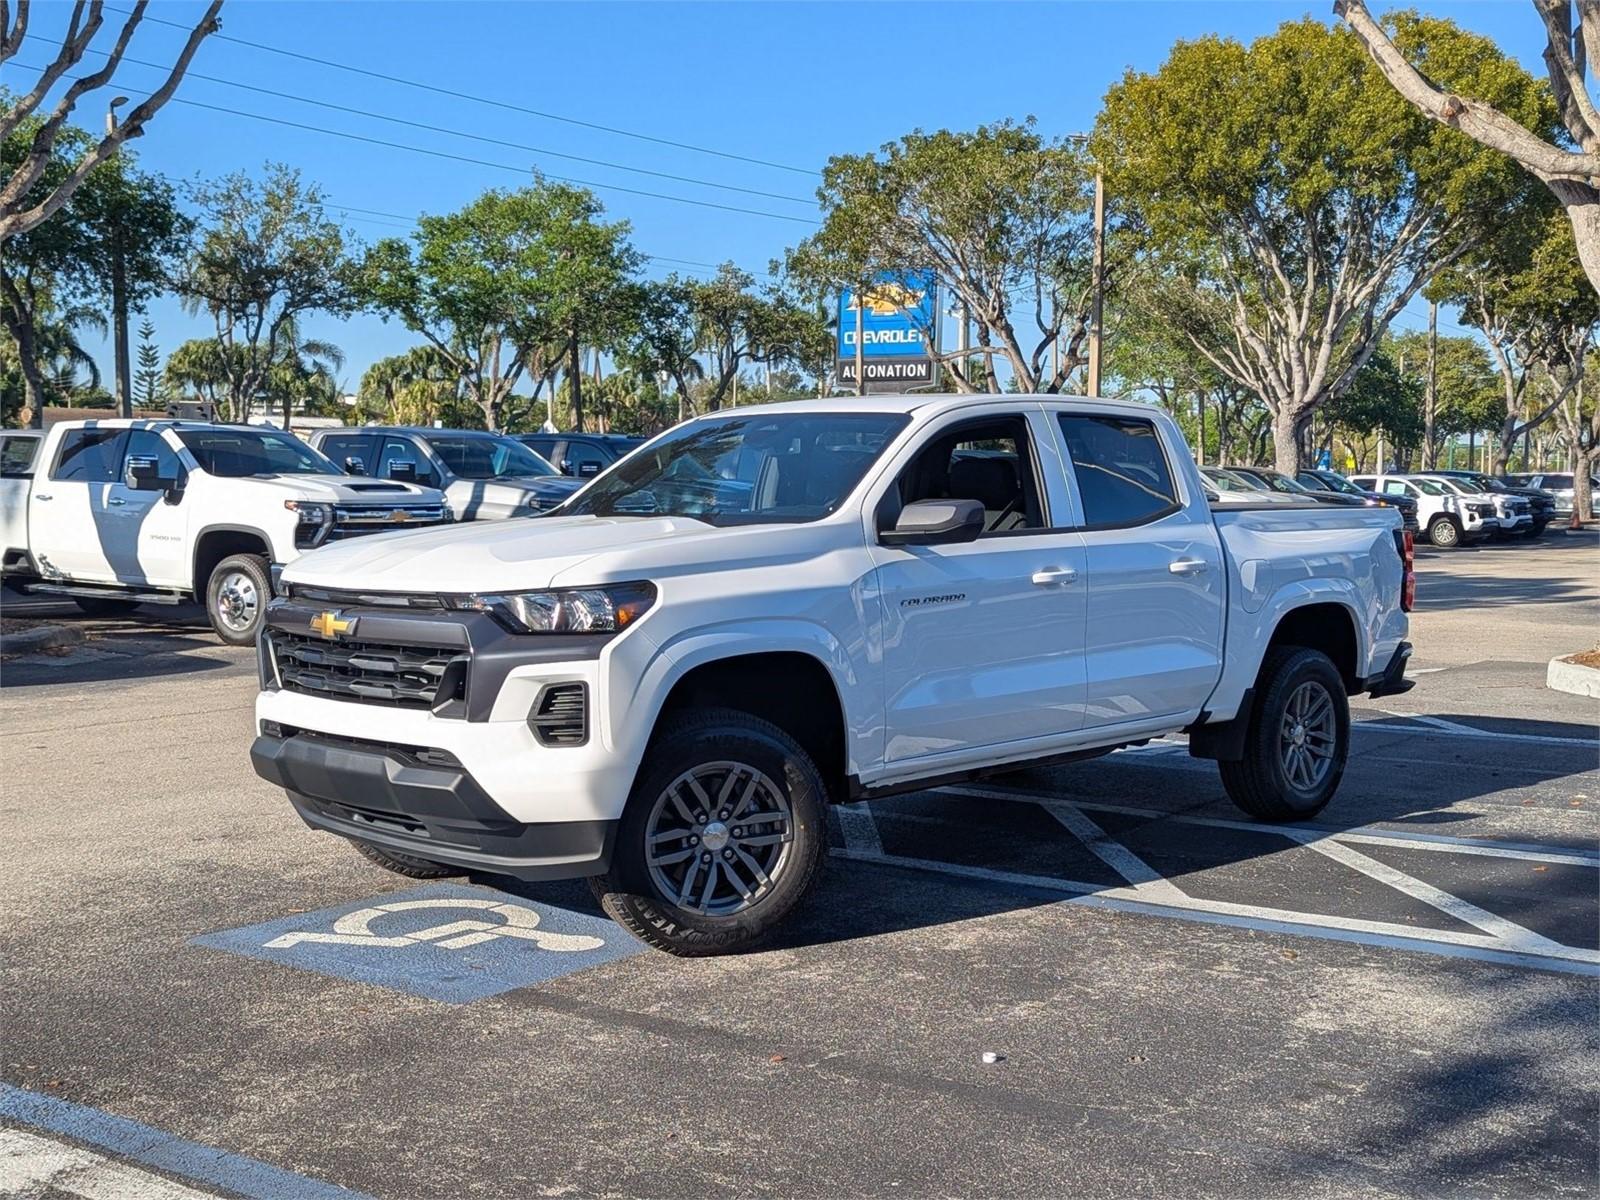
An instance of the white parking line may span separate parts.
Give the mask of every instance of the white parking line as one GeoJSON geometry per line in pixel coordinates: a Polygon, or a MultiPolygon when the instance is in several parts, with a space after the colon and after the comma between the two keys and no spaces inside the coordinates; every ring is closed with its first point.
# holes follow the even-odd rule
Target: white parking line
{"type": "Polygon", "coordinates": [[[1448,736],[1542,744],[1567,745],[1592,749],[1600,748],[1600,729],[1594,738],[1580,738],[1516,733],[1484,730],[1434,716],[1378,710],[1388,716],[1418,723],[1429,727],[1425,729],[1380,725],[1374,720],[1352,721],[1352,729],[1359,729],[1365,732],[1390,732],[1428,736],[1448,736]]]}
{"type": "Polygon", "coordinates": [[[1062,903],[1163,916],[1265,931],[1293,933],[1345,941],[1580,974],[1600,976],[1600,952],[1560,945],[1554,953],[1539,953],[1505,946],[1497,937],[1450,930],[1421,929],[1390,923],[1193,898],[1155,900],[1131,887],[1115,887],[888,854],[873,854],[846,848],[832,851],[836,857],[1039,891],[1070,894],[1062,903]]]}
{"type": "Polygon", "coordinates": [[[1126,847],[1110,838],[1103,830],[1081,811],[1069,803],[1045,800],[1040,805],[1083,842],[1088,849],[1127,880],[1135,892],[1154,900],[1184,900],[1188,898],[1173,884],[1162,876],[1126,847]]]}
{"type": "Polygon", "coordinates": [[[216,1193],[198,1191],[154,1173],[62,1141],[14,1129],[0,1128],[0,1195],[63,1194],[90,1200],[215,1200],[216,1193]]]}
{"type": "MultiPolygon", "coordinates": [[[[1532,844],[1419,833],[1397,833],[1370,825],[1347,829],[1305,824],[1286,826],[1222,818],[1199,817],[1128,805],[1074,800],[1066,802],[1086,811],[1110,812],[1154,820],[1291,837],[1290,830],[1318,838],[1335,838],[1347,842],[1392,846],[1396,848],[1525,860],[1549,864],[1600,868],[1600,855],[1568,848],[1548,848],[1532,844]]],[[[1045,792],[1021,788],[990,788],[962,785],[937,789],[940,793],[1032,804],[1063,799],[1045,792]]]]}
{"type": "Polygon", "coordinates": [[[845,843],[848,848],[874,854],[882,854],[883,850],[879,832],[869,803],[864,801],[856,804],[841,806],[836,809],[845,843]]]}

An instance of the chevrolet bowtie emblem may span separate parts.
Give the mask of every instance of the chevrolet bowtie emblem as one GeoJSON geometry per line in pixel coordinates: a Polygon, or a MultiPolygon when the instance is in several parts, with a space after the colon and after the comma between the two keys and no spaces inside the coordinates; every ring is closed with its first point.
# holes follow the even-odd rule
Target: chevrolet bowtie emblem
{"type": "Polygon", "coordinates": [[[353,632],[357,622],[357,618],[342,618],[336,611],[325,611],[320,613],[309,622],[310,629],[325,638],[333,638],[338,635],[353,632]]]}
{"type": "Polygon", "coordinates": [[[396,523],[402,523],[410,520],[410,512],[403,510],[394,510],[389,514],[388,521],[396,523]]]}

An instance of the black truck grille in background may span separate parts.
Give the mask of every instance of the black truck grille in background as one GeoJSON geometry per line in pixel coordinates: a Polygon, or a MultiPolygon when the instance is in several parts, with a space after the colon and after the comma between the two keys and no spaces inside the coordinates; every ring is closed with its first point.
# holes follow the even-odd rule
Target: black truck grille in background
{"type": "Polygon", "coordinates": [[[529,719],[529,724],[538,740],[544,745],[553,747],[583,745],[587,739],[587,686],[580,682],[547,684],[538,695],[529,719]]]}
{"type": "Polygon", "coordinates": [[[436,711],[440,715],[459,715],[455,710],[464,703],[468,661],[465,652],[453,649],[405,646],[355,641],[329,641],[273,629],[269,642],[280,684],[285,690],[321,697],[436,711]]]}

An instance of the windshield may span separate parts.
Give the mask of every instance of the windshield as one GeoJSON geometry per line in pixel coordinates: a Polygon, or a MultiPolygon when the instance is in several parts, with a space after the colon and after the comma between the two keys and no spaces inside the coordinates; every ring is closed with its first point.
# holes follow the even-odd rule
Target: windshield
{"type": "Polygon", "coordinates": [[[1484,489],[1470,479],[1458,477],[1450,477],[1443,481],[1447,486],[1461,493],[1470,494],[1478,494],[1483,493],[1484,489]]]}
{"type": "Polygon", "coordinates": [[[1262,480],[1265,487],[1275,492],[1294,494],[1303,494],[1310,490],[1285,476],[1269,471],[1261,471],[1257,477],[1262,480]]]}
{"type": "Polygon", "coordinates": [[[465,436],[453,437],[430,434],[427,438],[428,446],[453,474],[460,478],[477,480],[498,478],[552,476],[560,474],[549,462],[522,444],[508,437],[482,436],[465,436]]]}
{"type": "Polygon", "coordinates": [[[1221,468],[1204,468],[1203,473],[1207,478],[1228,490],[1239,491],[1253,491],[1261,489],[1249,486],[1242,478],[1221,468]]]}
{"type": "Polygon", "coordinates": [[[221,427],[213,429],[183,429],[177,431],[179,439],[194,456],[201,470],[217,477],[241,477],[293,473],[337,476],[343,474],[331,461],[293,435],[280,432],[221,427]]]}
{"type": "Polygon", "coordinates": [[[1340,493],[1361,496],[1366,494],[1364,490],[1342,476],[1335,473],[1331,472],[1315,476],[1328,489],[1340,493]]]}
{"type": "Polygon", "coordinates": [[[807,412],[803,413],[757,413],[698,420],[677,428],[611,469],[556,511],[561,515],[668,515],[692,517],[716,525],[802,522],[818,519],[836,510],[908,419],[904,414],[807,412]]]}

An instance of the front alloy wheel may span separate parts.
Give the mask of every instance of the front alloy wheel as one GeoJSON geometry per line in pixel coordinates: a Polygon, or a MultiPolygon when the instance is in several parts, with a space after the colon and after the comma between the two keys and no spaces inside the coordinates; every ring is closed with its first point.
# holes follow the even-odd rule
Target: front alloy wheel
{"type": "Polygon", "coordinates": [[[656,799],[646,826],[647,862],[656,891],[689,912],[725,917],[751,908],[771,892],[787,868],[793,841],[793,823],[789,805],[776,783],[750,764],[720,761],[697,766],[671,782],[656,799]]]}
{"type": "Polygon", "coordinates": [[[797,907],[810,891],[824,859],[826,786],[810,756],[787,732],[767,721],[732,709],[699,709],[670,718],[653,739],[617,829],[608,873],[591,880],[591,887],[607,914],[650,946],[681,956],[706,956],[741,951],[757,944],[797,907]]]}

